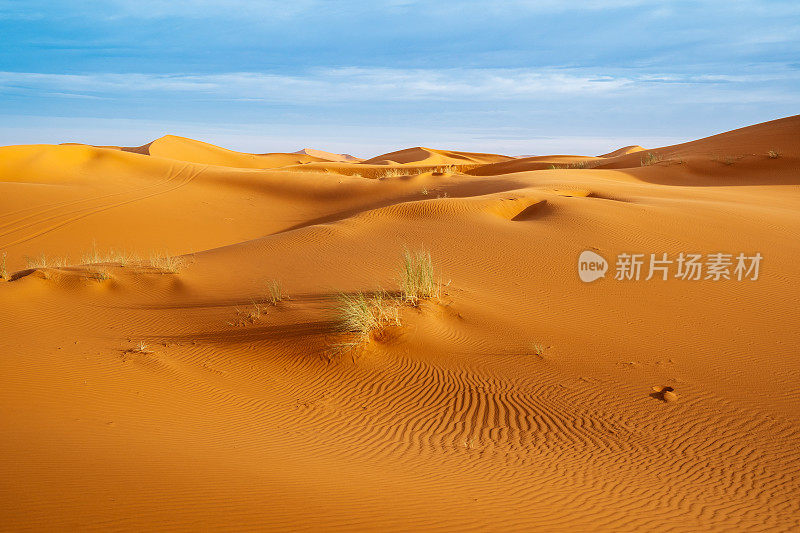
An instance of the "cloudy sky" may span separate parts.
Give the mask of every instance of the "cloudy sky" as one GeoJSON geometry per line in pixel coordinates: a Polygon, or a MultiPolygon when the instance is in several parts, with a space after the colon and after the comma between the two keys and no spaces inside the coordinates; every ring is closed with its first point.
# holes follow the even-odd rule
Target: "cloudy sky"
{"type": "Polygon", "coordinates": [[[516,0],[491,2],[474,0],[298,0],[286,1],[202,0],[191,1],[115,0],[0,0],[0,145],[76,141],[98,144],[139,145],[167,133],[187,136],[245,151],[291,151],[307,146],[368,156],[414,145],[520,154],[563,153],[601,153],[630,143],[658,147],[800,112],[800,2],[763,0],[661,1],[633,0],[516,0]]]}

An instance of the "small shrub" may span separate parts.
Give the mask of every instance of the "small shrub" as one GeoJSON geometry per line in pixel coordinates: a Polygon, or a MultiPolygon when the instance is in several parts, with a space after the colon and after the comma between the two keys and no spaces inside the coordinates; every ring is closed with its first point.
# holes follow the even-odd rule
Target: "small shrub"
{"type": "Polygon", "coordinates": [[[416,307],[421,299],[439,297],[441,292],[441,282],[435,279],[430,253],[420,250],[413,253],[406,249],[403,254],[403,264],[401,272],[400,282],[403,299],[416,307]]]}
{"type": "Polygon", "coordinates": [[[419,192],[423,195],[428,195],[429,193],[430,192],[426,189],[428,188],[424,188],[419,192]]]}
{"type": "Polygon", "coordinates": [[[640,159],[640,166],[648,166],[656,164],[663,160],[663,156],[659,154],[651,152],[647,152],[645,156],[640,159]]]}
{"type": "Polygon", "coordinates": [[[781,157],[781,154],[775,150],[769,150],[767,154],[770,159],[777,159],[781,157]]]}
{"type": "Polygon", "coordinates": [[[183,266],[183,259],[178,256],[174,256],[164,253],[153,253],[150,258],[150,266],[164,273],[170,273],[174,274],[178,273],[183,266]]]}

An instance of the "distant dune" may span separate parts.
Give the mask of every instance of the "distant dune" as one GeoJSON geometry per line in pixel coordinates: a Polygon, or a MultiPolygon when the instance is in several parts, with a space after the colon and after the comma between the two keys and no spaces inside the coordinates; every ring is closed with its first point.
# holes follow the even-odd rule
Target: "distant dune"
{"type": "Polygon", "coordinates": [[[358,162],[363,160],[348,154],[336,154],[329,152],[309,148],[305,148],[294,153],[312,156],[323,160],[345,162],[358,162]]]}
{"type": "Polygon", "coordinates": [[[643,147],[636,145],[629,146],[623,147],[609,153],[601,155],[600,157],[614,157],[622,155],[627,155],[627,154],[639,152],[645,150],[643,147]]]}
{"type": "Polygon", "coordinates": [[[793,531],[800,516],[800,303],[797,260],[800,255],[800,115],[667,147],[625,147],[601,156],[558,155],[523,157],[412,147],[366,160],[306,148],[296,153],[248,154],[169,134],[137,148],[75,144],[0,146],[0,407],[2,411],[0,529],[14,531],[374,530],[379,531],[793,531]],[[400,301],[404,249],[429,251],[440,297],[400,301]],[[360,291],[391,306],[368,316],[382,323],[359,342],[334,311],[342,293],[357,298],[360,291]],[[681,279],[676,272],[679,254],[731,254],[728,279],[681,279]],[[588,250],[609,262],[605,278],[584,284],[577,275],[578,256],[588,250]],[[757,279],[738,280],[733,270],[738,253],[763,256],[757,279]],[[622,254],[642,254],[641,279],[615,279],[622,254]],[[658,271],[647,281],[649,264],[664,254],[672,261],[666,280],[658,271]]]}

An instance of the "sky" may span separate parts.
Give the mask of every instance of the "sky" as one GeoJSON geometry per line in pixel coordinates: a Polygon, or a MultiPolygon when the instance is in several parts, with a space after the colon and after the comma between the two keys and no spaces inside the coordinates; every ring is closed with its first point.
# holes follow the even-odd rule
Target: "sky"
{"type": "Polygon", "coordinates": [[[762,0],[660,1],[638,0],[514,0],[489,2],[485,0],[294,0],[290,1],[182,0],[0,0],[0,145],[71,142],[138,146],[166,134],[182,135],[246,152],[292,151],[309,147],[367,157],[412,146],[512,154],[600,154],[632,143],[652,147],[677,143],[764,121],[800,113],[800,2],[762,0]]]}

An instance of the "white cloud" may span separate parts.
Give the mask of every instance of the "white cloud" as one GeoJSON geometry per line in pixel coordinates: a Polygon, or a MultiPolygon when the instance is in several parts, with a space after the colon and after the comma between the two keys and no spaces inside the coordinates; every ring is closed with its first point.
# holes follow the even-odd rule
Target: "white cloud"
{"type": "Polygon", "coordinates": [[[687,98],[676,92],[690,86],[697,97],[712,101],[724,101],[729,98],[751,100],[754,96],[760,101],[771,98],[782,100],[788,97],[780,84],[796,84],[800,79],[800,72],[787,68],[743,74],[704,74],[646,73],[635,70],[618,70],[610,75],[587,69],[395,69],[346,67],[331,69],[317,69],[294,75],[246,72],[211,74],[176,74],[112,73],[68,74],[0,72],[0,92],[31,96],[60,96],[110,98],[180,96],[184,98],[223,100],[243,100],[299,105],[326,102],[455,101],[566,101],[570,98],[587,97],[599,99],[666,94],[687,98]]]}

